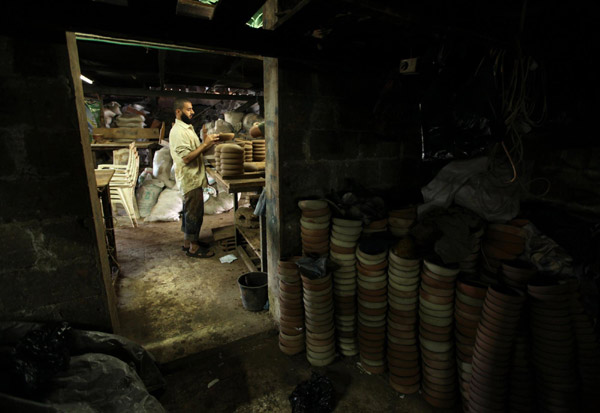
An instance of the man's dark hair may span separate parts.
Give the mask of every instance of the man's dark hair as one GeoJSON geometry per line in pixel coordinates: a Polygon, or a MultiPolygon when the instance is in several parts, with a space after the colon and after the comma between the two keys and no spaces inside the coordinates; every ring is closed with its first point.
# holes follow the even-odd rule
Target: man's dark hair
{"type": "Polygon", "coordinates": [[[174,102],[173,108],[175,112],[178,109],[183,110],[184,106],[184,103],[188,102],[190,103],[192,102],[188,99],[184,98],[177,98],[174,102]]]}

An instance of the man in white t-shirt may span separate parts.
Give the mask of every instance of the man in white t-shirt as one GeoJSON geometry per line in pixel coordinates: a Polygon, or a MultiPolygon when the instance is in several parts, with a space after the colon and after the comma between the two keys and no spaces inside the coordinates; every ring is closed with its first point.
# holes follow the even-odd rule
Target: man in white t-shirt
{"type": "Polygon", "coordinates": [[[185,99],[175,99],[174,108],[176,120],[169,134],[169,140],[170,152],[174,162],[176,179],[179,188],[183,195],[183,208],[181,229],[184,234],[184,243],[182,247],[187,256],[198,258],[208,258],[214,255],[208,244],[199,241],[199,235],[203,220],[204,210],[203,188],[207,185],[206,173],[202,154],[206,152],[219,138],[212,135],[206,137],[205,141],[201,143],[192,125],[193,108],[191,102],[185,99]]]}

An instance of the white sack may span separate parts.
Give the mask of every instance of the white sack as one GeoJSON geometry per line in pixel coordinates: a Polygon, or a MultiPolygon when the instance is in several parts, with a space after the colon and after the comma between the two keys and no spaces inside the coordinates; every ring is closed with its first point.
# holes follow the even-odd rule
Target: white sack
{"type": "Polygon", "coordinates": [[[145,220],[145,222],[162,221],[177,221],[181,218],[179,215],[183,208],[183,198],[178,190],[169,189],[165,189],[160,195],[156,204],[152,209],[151,213],[145,220]]]}
{"type": "Polygon", "coordinates": [[[153,179],[150,177],[146,177],[137,191],[136,197],[140,216],[144,218],[151,214],[151,212],[164,188],[164,184],[159,180],[153,179]]]}
{"type": "Polygon", "coordinates": [[[173,161],[168,147],[165,147],[154,153],[153,166],[153,176],[163,182],[166,187],[172,189],[175,183],[171,179],[171,170],[173,166],[173,161]]]}
{"type": "Polygon", "coordinates": [[[232,209],[234,203],[233,194],[229,194],[225,191],[219,193],[218,197],[210,196],[209,198],[204,204],[204,214],[209,215],[219,214],[228,211],[232,209]]]}

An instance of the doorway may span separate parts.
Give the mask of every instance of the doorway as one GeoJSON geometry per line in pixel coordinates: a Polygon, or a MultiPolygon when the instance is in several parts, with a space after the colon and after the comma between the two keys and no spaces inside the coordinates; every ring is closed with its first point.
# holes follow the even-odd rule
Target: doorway
{"type": "MultiPolygon", "coordinates": [[[[146,179],[157,181],[155,186],[162,188],[157,200],[168,190],[176,192],[176,187],[169,185],[171,168],[163,172],[155,161],[158,153],[168,154],[168,133],[173,121],[172,108],[175,97],[184,97],[192,102],[196,114],[194,125],[198,135],[222,132],[230,126],[237,137],[243,139],[248,131],[243,118],[239,125],[228,121],[231,113],[255,114],[258,119],[264,112],[262,93],[262,58],[255,56],[212,52],[199,49],[77,34],[78,63],[81,74],[93,83],[83,83],[83,92],[87,105],[79,110],[86,111],[91,139],[87,141],[94,158],[90,160],[94,169],[100,164],[118,162],[118,153],[112,148],[102,153],[93,148],[95,128],[124,129],[129,121],[121,115],[128,112],[142,122],[133,128],[165,127],[164,136],[156,147],[137,149],[140,163],[135,193],[137,226],[118,205],[113,210],[115,229],[117,271],[113,271],[112,281],[120,327],[120,334],[137,342],[153,353],[159,362],[166,362],[231,342],[273,328],[273,324],[267,312],[252,313],[244,310],[239,296],[238,277],[248,271],[246,264],[239,256],[232,263],[222,263],[219,259],[232,253],[229,233],[234,223],[233,196],[215,180],[208,179],[214,193],[208,191],[209,199],[214,204],[205,216],[200,239],[211,243],[216,255],[208,260],[187,257],[181,247],[183,239],[178,219],[172,215],[153,220],[140,216],[139,191],[146,179]],[[102,112],[94,122],[92,103],[99,107],[102,112]]],[[[258,193],[245,193],[238,200],[241,207],[258,193]]]]}

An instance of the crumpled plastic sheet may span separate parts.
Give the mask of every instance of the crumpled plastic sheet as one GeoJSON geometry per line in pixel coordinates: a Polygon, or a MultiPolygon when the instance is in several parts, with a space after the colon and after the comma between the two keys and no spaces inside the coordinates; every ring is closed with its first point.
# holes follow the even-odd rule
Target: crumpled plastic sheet
{"type": "MultiPolygon", "coordinates": [[[[71,329],[64,343],[70,356],[69,369],[54,370],[47,380],[41,383],[34,395],[27,397],[17,392],[10,392],[8,386],[4,385],[12,372],[3,369],[0,373],[0,411],[71,412],[135,412],[160,413],[165,411],[158,401],[148,393],[165,388],[165,381],[152,356],[142,347],[123,337],[102,332],[71,329]]],[[[9,359],[9,364],[14,363],[16,353],[14,349],[22,345],[24,336],[42,336],[38,331],[48,331],[49,327],[45,324],[22,322],[0,322],[0,348],[3,364],[9,359]]],[[[39,345],[40,350],[49,346],[39,345]]]]}
{"type": "Polygon", "coordinates": [[[319,257],[315,258],[308,256],[306,256],[296,261],[296,265],[297,265],[301,274],[310,279],[316,279],[325,277],[338,267],[335,263],[331,261],[326,257],[319,257]]]}
{"type": "Polygon", "coordinates": [[[328,413],[333,411],[335,407],[335,393],[333,385],[330,379],[315,372],[313,372],[310,379],[299,384],[290,395],[289,398],[292,408],[292,413],[328,413]]]}

